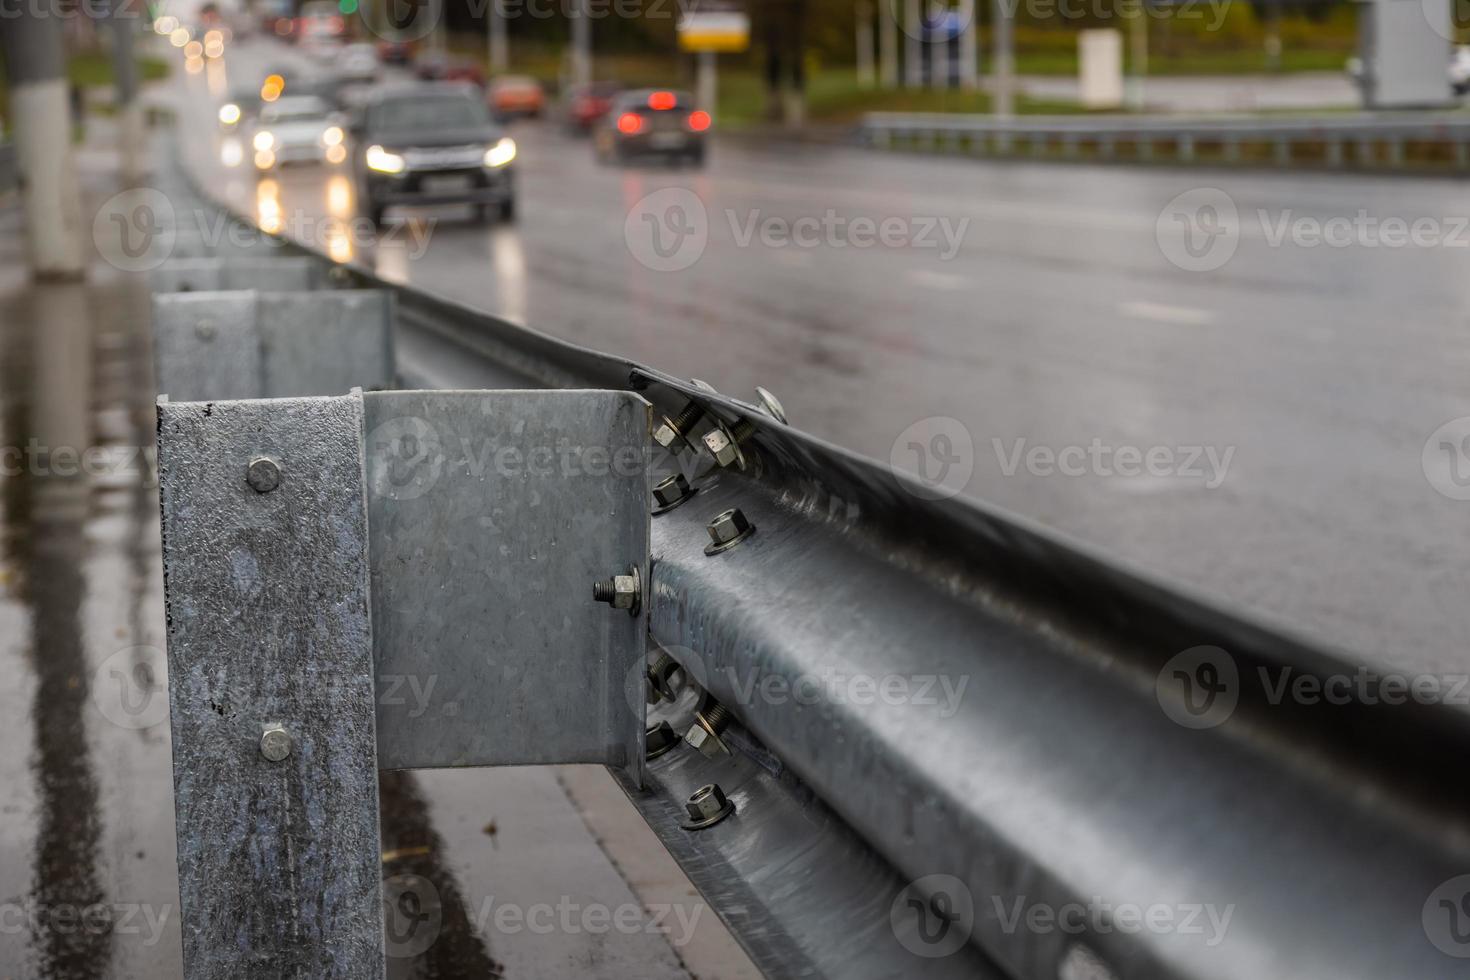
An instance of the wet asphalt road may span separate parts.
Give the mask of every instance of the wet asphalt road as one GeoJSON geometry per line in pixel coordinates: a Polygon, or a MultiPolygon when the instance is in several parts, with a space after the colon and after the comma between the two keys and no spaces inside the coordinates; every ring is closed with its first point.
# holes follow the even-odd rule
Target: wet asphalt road
{"type": "MultiPolygon", "coordinates": [[[[1463,182],[1439,179],[995,163],[719,138],[707,170],[598,165],[588,144],[545,122],[516,123],[521,218],[512,226],[480,226],[458,208],[405,212],[377,240],[355,215],[350,179],[307,167],[259,184],[247,168],[220,165],[221,140],[208,129],[211,79],[196,75],[176,97],[200,127],[189,151],[211,184],[246,210],[395,279],[438,291],[571,341],[613,351],[747,398],[756,383],[776,391],[794,424],[869,456],[928,474],[951,488],[1052,526],[1166,578],[1368,658],[1422,671],[1462,671],[1469,575],[1459,540],[1468,505],[1435,491],[1420,456],[1441,423],[1470,414],[1466,194],[1463,182]],[[1376,230],[1387,219],[1422,223],[1417,246],[1376,230]],[[1116,474],[1152,451],[1152,473],[1116,474]],[[859,221],[896,232],[877,244],[859,221]]],[[[1430,468],[1442,483],[1452,462],[1435,445],[1430,468]]],[[[249,73],[256,55],[240,52],[228,70],[249,73]]]]}

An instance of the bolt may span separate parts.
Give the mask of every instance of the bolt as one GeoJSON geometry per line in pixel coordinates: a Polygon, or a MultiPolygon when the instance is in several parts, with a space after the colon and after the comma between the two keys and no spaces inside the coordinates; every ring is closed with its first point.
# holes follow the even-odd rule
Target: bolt
{"type": "Polygon", "coordinates": [[[721,754],[731,754],[720,734],[728,725],[729,717],[728,710],[722,705],[711,699],[704,708],[696,712],[693,724],[685,735],[685,741],[708,758],[714,758],[721,754]]]}
{"type": "Polygon", "coordinates": [[[684,825],[689,829],[700,829],[718,822],[734,811],[735,807],[720,786],[712,783],[700,787],[687,799],[686,808],[691,820],[684,825]]]}
{"type": "Polygon", "coordinates": [[[649,760],[657,758],[673,749],[679,742],[678,737],[671,725],[666,721],[661,721],[656,725],[650,726],[646,729],[645,738],[646,751],[644,756],[649,760]]]}
{"type": "Polygon", "coordinates": [[[205,319],[197,322],[195,328],[196,335],[201,339],[207,341],[212,341],[216,333],[216,329],[212,320],[205,319]]]}
{"type": "Polygon", "coordinates": [[[260,741],[260,752],[269,761],[273,763],[281,762],[290,755],[292,747],[290,736],[281,723],[271,723],[264,726],[260,741]]]}
{"type": "Polygon", "coordinates": [[[788,421],[783,407],[775,395],[767,389],[756,385],[756,391],[762,407],[767,414],[784,424],[788,421]]]}
{"type": "Polygon", "coordinates": [[[708,523],[707,530],[712,543],[705,548],[706,555],[712,555],[730,549],[754,533],[756,529],[738,508],[732,508],[719,514],[708,523]]]}
{"type": "Polygon", "coordinates": [[[247,468],[247,482],[250,487],[259,493],[267,493],[277,488],[279,484],[281,476],[279,465],[272,459],[268,457],[256,457],[251,460],[247,468]]]}
{"type": "Polygon", "coordinates": [[[614,576],[607,580],[594,582],[593,597],[595,601],[607,603],[614,608],[625,609],[635,616],[641,607],[641,578],[637,567],[632,567],[627,574],[614,576]]]}
{"type": "MultiPolygon", "coordinates": [[[[717,419],[715,426],[701,438],[706,448],[721,467],[737,465],[744,469],[744,457],[739,447],[750,439],[757,429],[755,423],[748,418],[742,418],[729,425],[717,419]]],[[[756,387],[763,412],[782,423],[786,423],[786,415],[780,402],[768,389],[756,387]]]]}
{"type": "Polygon", "coordinates": [[[655,704],[662,700],[674,701],[676,696],[671,683],[674,676],[684,670],[678,661],[665,651],[660,650],[655,657],[654,662],[647,666],[647,703],[655,704]]]}
{"type": "Polygon", "coordinates": [[[682,474],[675,474],[657,483],[653,489],[653,496],[656,503],[655,513],[661,513],[676,507],[693,495],[695,491],[682,474]]]}
{"type": "Polygon", "coordinates": [[[681,452],[688,444],[688,436],[693,427],[704,414],[704,407],[690,400],[678,414],[673,417],[663,416],[661,422],[655,429],[653,435],[655,442],[665,449],[675,453],[681,452]]]}

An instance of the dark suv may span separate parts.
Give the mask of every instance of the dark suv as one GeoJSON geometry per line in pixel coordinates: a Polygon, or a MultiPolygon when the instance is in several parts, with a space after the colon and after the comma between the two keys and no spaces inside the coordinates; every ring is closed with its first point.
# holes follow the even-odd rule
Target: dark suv
{"type": "Polygon", "coordinates": [[[474,204],[481,221],[494,216],[511,221],[515,214],[513,167],[517,146],[493,122],[479,92],[470,86],[438,84],[381,92],[364,104],[352,128],[354,140],[353,165],[360,207],[375,224],[381,224],[386,208],[396,205],[474,204]]]}

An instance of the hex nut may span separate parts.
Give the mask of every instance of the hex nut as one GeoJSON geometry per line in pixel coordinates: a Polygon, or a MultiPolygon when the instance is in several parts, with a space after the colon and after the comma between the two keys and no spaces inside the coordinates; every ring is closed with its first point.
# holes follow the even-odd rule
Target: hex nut
{"type": "Polygon", "coordinates": [[[260,752],[269,761],[273,763],[279,763],[290,755],[292,747],[291,738],[281,723],[270,723],[263,727],[260,743],[260,752]]]}
{"type": "Polygon", "coordinates": [[[657,724],[647,728],[645,735],[645,758],[650,760],[660,757],[675,748],[680,740],[671,725],[666,721],[662,721],[657,724]]]}
{"type": "Polygon", "coordinates": [[[281,474],[279,466],[274,460],[268,457],[255,457],[249,463],[247,469],[247,484],[258,493],[267,493],[277,488],[280,482],[281,474]]]}
{"type": "Polygon", "coordinates": [[[636,615],[641,606],[641,577],[636,566],[625,574],[614,575],[610,579],[594,583],[593,596],[595,601],[607,603],[614,608],[627,610],[631,614],[636,615]]]}
{"type": "Polygon", "coordinates": [[[712,543],[705,548],[706,555],[712,555],[733,547],[755,532],[755,527],[738,508],[732,508],[719,514],[708,523],[707,530],[712,543]]]}
{"type": "Polygon", "coordinates": [[[680,452],[687,444],[683,437],[673,426],[672,422],[665,417],[654,430],[653,439],[660,447],[673,452],[680,452]]]}
{"type": "Polygon", "coordinates": [[[697,491],[682,474],[676,474],[659,482],[653,487],[652,494],[656,505],[653,514],[660,514],[673,509],[694,495],[697,491]]]}
{"type": "Polygon", "coordinates": [[[735,441],[723,427],[713,428],[703,436],[703,441],[710,454],[721,467],[728,467],[742,462],[742,455],[735,441]]]}
{"type": "Polygon", "coordinates": [[[707,784],[696,790],[688,799],[685,806],[690,818],[684,825],[686,829],[701,829],[712,825],[722,820],[735,810],[735,806],[718,784],[707,784]]]}
{"type": "Polygon", "coordinates": [[[633,609],[638,603],[639,595],[638,578],[634,575],[619,575],[613,577],[614,585],[614,597],[612,602],[613,608],[626,609],[633,609]]]}
{"type": "Polygon", "coordinates": [[[729,750],[722,738],[710,728],[697,719],[685,735],[685,742],[705,756],[712,759],[717,758],[722,754],[729,755],[729,750]]]}

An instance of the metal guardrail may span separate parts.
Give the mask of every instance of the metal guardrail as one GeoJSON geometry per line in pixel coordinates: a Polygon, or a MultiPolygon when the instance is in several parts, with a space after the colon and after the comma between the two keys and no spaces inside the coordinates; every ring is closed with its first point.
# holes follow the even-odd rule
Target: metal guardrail
{"type": "Polygon", "coordinates": [[[762,968],[772,975],[1058,977],[1453,976],[1456,963],[1434,924],[1464,896],[1445,892],[1470,866],[1470,786],[1456,776],[1470,747],[1470,714],[1451,706],[1384,697],[1384,675],[1331,701],[1280,700],[1269,683],[1282,669],[1317,686],[1361,675],[1364,665],[1157,581],[1031,523],[971,500],[929,500],[909,478],[787,426],[757,407],[628,361],[587,350],[353,268],[354,284],[397,293],[399,376],[408,384],[431,387],[526,385],[632,388],[653,404],[655,416],[740,435],[744,466],[719,467],[701,455],[658,456],[655,477],[683,471],[695,493],[653,518],[648,613],[651,636],[682,668],[685,690],[649,709],[649,723],[690,724],[701,690],[717,697],[728,717],[718,735],[728,755],[677,748],[647,762],[642,789],[624,778],[626,792],[762,968]],[[817,684],[809,703],[791,697],[806,681],[833,676],[964,681],[960,698],[853,703],[817,684]],[[696,786],[717,780],[736,804],[735,817],[696,832],[681,825],[682,800],[696,786]],[[737,507],[756,530],[732,548],[710,554],[706,523],[737,507]],[[1123,908],[1173,913],[1172,930],[1123,919],[1123,908]],[[1201,708],[1208,724],[1180,724],[1201,708]]]}
{"type": "Polygon", "coordinates": [[[859,132],[862,142],[881,148],[911,148],[979,156],[1011,156],[1152,162],[1243,164],[1396,170],[1408,167],[1470,172],[1470,114],[1439,113],[1416,115],[1351,114],[1299,118],[1134,116],[1036,116],[999,120],[991,116],[932,113],[871,113],[864,115],[859,132]]]}

